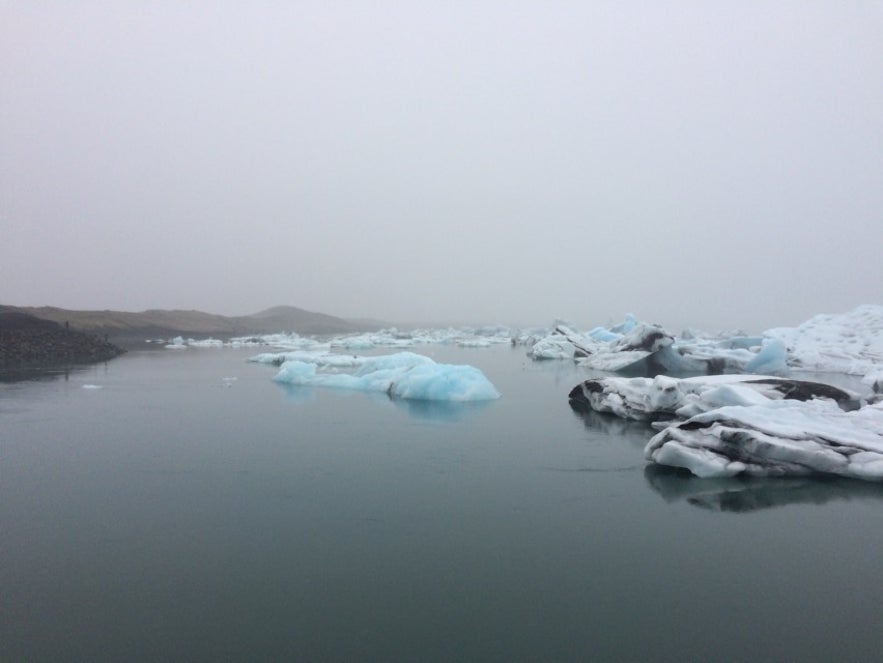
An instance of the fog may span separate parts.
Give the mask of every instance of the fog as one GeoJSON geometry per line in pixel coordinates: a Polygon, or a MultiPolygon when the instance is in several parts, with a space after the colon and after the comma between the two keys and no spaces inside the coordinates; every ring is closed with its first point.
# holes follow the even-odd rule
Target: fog
{"type": "Polygon", "coordinates": [[[583,325],[604,324],[630,313],[665,325],[754,330],[796,324],[816,313],[846,311],[861,303],[883,303],[883,4],[819,2],[480,2],[36,3],[23,0],[0,3],[0,303],[94,309],[192,308],[239,315],[282,303],[346,317],[372,317],[397,322],[486,322],[544,324],[559,316],[583,325]]]}

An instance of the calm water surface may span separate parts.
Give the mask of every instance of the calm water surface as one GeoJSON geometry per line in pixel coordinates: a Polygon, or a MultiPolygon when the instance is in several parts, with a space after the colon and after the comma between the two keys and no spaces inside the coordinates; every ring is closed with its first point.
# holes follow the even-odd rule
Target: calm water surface
{"type": "Polygon", "coordinates": [[[510,347],[474,350],[432,346],[417,350],[442,361],[478,365],[504,395],[498,402],[461,407],[391,402],[385,395],[285,388],[271,381],[275,368],[244,362],[255,350],[209,349],[131,353],[109,363],[50,380],[0,384],[0,661],[473,660],[878,660],[883,647],[883,487],[843,481],[705,481],[646,468],[641,451],[652,431],[640,425],[572,413],[566,393],[587,374],[565,362],[534,363],[510,347]]]}

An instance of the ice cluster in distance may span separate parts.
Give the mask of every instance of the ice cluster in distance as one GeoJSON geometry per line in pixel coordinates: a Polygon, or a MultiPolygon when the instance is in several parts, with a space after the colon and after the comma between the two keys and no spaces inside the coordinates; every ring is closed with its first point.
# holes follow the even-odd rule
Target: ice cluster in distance
{"type": "MultiPolygon", "coordinates": [[[[284,356],[278,373],[273,379],[278,382],[293,385],[384,392],[395,398],[418,400],[468,402],[497,399],[501,396],[494,386],[480,370],[472,366],[440,364],[425,356],[409,352],[371,357],[326,354],[302,355],[298,357],[284,356]],[[352,373],[340,371],[345,367],[356,368],[352,373]]],[[[253,359],[263,363],[276,363],[274,357],[264,354],[253,359]]]]}
{"type": "Polygon", "coordinates": [[[579,332],[568,323],[557,322],[549,334],[536,338],[526,339],[528,357],[535,359],[571,359],[589,369],[635,374],[670,373],[701,373],[710,374],[750,372],[755,373],[783,373],[787,370],[785,344],[779,339],[742,336],[706,337],[694,332],[678,337],[658,325],[638,322],[631,313],[623,323],[609,328],[597,327],[585,333],[579,332]]]}
{"type": "Polygon", "coordinates": [[[883,305],[864,305],[844,314],[820,314],[793,328],[774,328],[764,332],[764,337],[781,341],[786,347],[790,366],[803,370],[826,372],[837,372],[858,375],[863,375],[883,369],[883,305]]]}
{"type": "MultiPolygon", "coordinates": [[[[697,331],[689,331],[677,336],[656,325],[639,323],[629,314],[625,322],[609,328],[599,327],[584,333],[565,323],[556,323],[550,332],[523,340],[529,346],[528,355],[535,359],[571,359],[588,368],[633,374],[736,373],[784,374],[790,369],[866,375],[878,372],[883,364],[883,305],[864,305],[844,314],[816,316],[797,327],[769,329],[758,336],[735,334],[708,335],[697,331]]],[[[868,378],[870,385],[881,381],[868,378]]]]}

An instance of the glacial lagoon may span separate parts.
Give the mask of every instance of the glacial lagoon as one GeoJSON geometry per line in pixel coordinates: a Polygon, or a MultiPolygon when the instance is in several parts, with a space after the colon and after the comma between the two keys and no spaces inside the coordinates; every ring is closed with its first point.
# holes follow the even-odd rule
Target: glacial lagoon
{"type": "Polygon", "coordinates": [[[700,479],[646,464],[642,451],[653,431],[644,424],[573,412],[566,395],[592,373],[569,362],[533,362],[520,347],[461,348],[441,345],[416,349],[440,362],[478,366],[501,393],[499,400],[463,404],[392,400],[384,394],[288,386],[274,382],[275,367],[246,362],[255,348],[191,348],[181,351],[134,351],[111,362],[48,378],[0,383],[0,661],[261,660],[359,661],[470,660],[872,660],[882,651],[883,485],[839,479],[700,479]]]}

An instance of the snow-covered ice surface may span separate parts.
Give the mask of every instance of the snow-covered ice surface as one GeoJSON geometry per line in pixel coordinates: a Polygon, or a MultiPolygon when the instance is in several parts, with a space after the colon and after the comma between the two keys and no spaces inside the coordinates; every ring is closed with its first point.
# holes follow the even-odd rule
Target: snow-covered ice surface
{"type": "Polygon", "coordinates": [[[883,305],[864,305],[844,314],[823,314],[815,316],[797,327],[789,328],[784,327],[767,330],[763,335],[767,338],[780,340],[787,348],[788,362],[791,367],[820,372],[838,372],[857,375],[862,375],[883,370],[883,305]]]}
{"type": "MultiPolygon", "coordinates": [[[[466,365],[440,364],[425,356],[409,352],[402,352],[394,354],[366,357],[348,355],[291,353],[285,355],[274,381],[297,386],[324,387],[383,392],[394,398],[416,400],[466,402],[498,399],[500,395],[494,386],[479,369],[466,365]],[[354,372],[343,372],[341,368],[355,368],[354,372]]],[[[252,360],[264,363],[276,363],[276,359],[270,355],[259,355],[252,360]]]]}
{"type": "Polygon", "coordinates": [[[705,336],[695,331],[678,337],[658,325],[639,322],[630,314],[624,323],[609,328],[597,327],[586,333],[579,332],[571,325],[558,321],[546,335],[524,340],[529,347],[526,354],[534,359],[571,359],[587,369],[648,375],[665,373],[672,374],[699,373],[710,374],[733,373],[783,373],[787,370],[785,346],[781,340],[733,335],[718,337],[705,336]]]}
{"type": "Polygon", "coordinates": [[[624,324],[606,329],[601,326],[583,334],[570,325],[559,323],[547,335],[527,340],[529,356],[535,359],[571,359],[590,369],[646,375],[700,373],[710,374],[743,373],[784,374],[790,369],[866,375],[883,367],[883,305],[865,305],[845,314],[816,316],[797,327],[769,329],[759,336],[749,336],[739,333],[710,335],[699,332],[687,332],[677,336],[656,325],[638,322],[630,315],[624,324]]]}
{"type": "Polygon", "coordinates": [[[858,394],[821,383],[766,376],[728,375],[679,379],[665,376],[650,378],[610,377],[586,380],[570,392],[572,406],[612,414],[627,420],[668,421],[664,428],[650,439],[644,453],[646,459],[658,464],[687,469],[698,477],[765,476],[799,476],[820,473],[867,480],[883,481],[883,403],[866,403],[858,394]]]}
{"type": "Polygon", "coordinates": [[[741,405],[760,405],[780,399],[807,400],[821,398],[832,400],[847,409],[857,409],[861,402],[858,394],[821,383],[770,376],[748,375],[722,375],[685,378],[681,379],[665,376],[641,378],[607,377],[587,380],[576,386],[569,394],[570,403],[577,407],[615,415],[624,419],[651,421],[683,419],[724,406],[741,405]]]}
{"type": "Polygon", "coordinates": [[[833,403],[819,400],[804,402],[781,400],[755,405],[726,406],[696,415],[683,422],[668,427],[651,438],[645,450],[645,458],[659,464],[685,468],[700,477],[725,477],[743,474],[751,476],[789,476],[821,473],[866,480],[883,481],[883,404],[869,405],[847,413],[833,403]]]}

